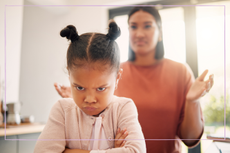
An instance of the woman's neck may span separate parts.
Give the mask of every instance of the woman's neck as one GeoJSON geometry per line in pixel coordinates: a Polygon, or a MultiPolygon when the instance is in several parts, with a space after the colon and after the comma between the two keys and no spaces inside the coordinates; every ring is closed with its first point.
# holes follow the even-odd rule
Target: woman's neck
{"type": "Polygon", "coordinates": [[[155,59],[153,54],[149,55],[151,54],[145,55],[140,55],[136,54],[135,59],[135,61],[133,61],[134,64],[140,66],[149,66],[154,65],[160,61],[156,59],[155,59]]]}

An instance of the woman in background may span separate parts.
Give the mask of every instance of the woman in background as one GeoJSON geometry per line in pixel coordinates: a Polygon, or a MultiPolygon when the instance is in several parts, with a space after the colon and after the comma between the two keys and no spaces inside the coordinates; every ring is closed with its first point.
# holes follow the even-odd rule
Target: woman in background
{"type": "MultiPolygon", "coordinates": [[[[188,147],[193,147],[197,145],[203,133],[204,126],[204,122],[200,105],[199,98],[205,95],[205,93],[209,91],[213,84],[213,75],[210,75],[208,81],[203,81],[208,71],[204,71],[202,75],[195,80],[192,72],[188,65],[186,65],[164,58],[164,51],[162,37],[162,27],[161,18],[158,11],[153,7],[135,7],[129,12],[128,21],[130,37],[130,43],[131,49],[128,61],[121,64],[123,69],[123,73],[118,86],[115,91],[115,95],[125,97],[132,98],[137,107],[139,116],[138,118],[140,123],[146,140],[147,152],[150,153],[177,153],[181,152],[180,138],[188,147]]],[[[61,96],[65,97],[69,97],[71,92],[70,88],[63,86],[59,87],[57,83],[55,83],[56,89],[61,96]]]]}

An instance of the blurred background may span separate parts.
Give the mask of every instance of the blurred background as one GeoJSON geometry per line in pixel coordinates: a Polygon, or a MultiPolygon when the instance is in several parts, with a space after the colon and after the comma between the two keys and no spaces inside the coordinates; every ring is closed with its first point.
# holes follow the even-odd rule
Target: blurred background
{"type": "MultiPolygon", "coordinates": [[[[201,144],[201,152],[205,152],[212,140],[206,140],[207,134],[218,134],[224,136],[227,132],[229,135],[230,125],[230,48],[229,44],[230,40],[230,1],[212,0],[96,0],[6,0],[0,0],[0,7],[0,86],[0,100],[5,104],[13,102],[21,102],[20,115],[25,116],[33,115],[35,122],[46,123],[51,108],[56,101],[60,98],[53,85],[54,82],[59,82],[65,85],[69,85],[68,75],[66,68],[66,53],[69,42],[61,37],[59,33],[61,29],[70,24],[75,25],[79,34],[92,31],[95,32],[107,33],[108,20],[112,18],[116,21],[121,28],[121,35],[117,40],[121,53],[121,63],[128,59],[129,38],[127,20],[127,14],[131,7],[126,5],[136,5],[141,4],[152,5],[156,5],[160,12],[162,18],[163,28],[163,35],[165,51],[165,57],[183,63],[188,63],[194,72],[195,77],[199,76],[205,69],[209,70],[208,75],[214,74],[214,85],[208,94],[201,99],[201,104],[205,121],[205,129],[201,144]]],[[[188,152],[186,147],[183,145],[183,152],[188,152]]]]}

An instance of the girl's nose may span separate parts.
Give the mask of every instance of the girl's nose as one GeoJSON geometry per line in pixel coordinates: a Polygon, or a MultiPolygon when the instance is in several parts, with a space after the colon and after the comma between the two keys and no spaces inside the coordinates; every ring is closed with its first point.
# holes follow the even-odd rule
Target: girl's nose
{"type": "Polygon", "coordinates": [[[90,94],[86,95],[84,102],[89,103],[96,103],[97,101],[96,102],[96,97],[94,95],[90,94]]]}

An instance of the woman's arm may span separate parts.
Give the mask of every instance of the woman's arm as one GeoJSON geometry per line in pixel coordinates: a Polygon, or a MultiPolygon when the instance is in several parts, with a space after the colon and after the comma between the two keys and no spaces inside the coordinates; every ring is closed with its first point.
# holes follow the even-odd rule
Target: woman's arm
{"type": "Polygon", "coordinates": [[[213,75],[210,75],[208,80],[206,81],[204,81],[204,79],[208,72],[208,70],[207,70],[203,72],[203,74],[199,77],[197,78],[190,88],[186,96],[185,108],[184,113],[184,118],[181,125],[181,131],[180,129],[181,135],[181,139],[195,139],[193,140],[183,140],[183,141],[186,145],[191,146],[195,145],[199,140],[203,132],[203,127],[204,127],[202,119],[202,113],[200,105],[199,98],[205,95],[205,93],[209,91],[213,85],[213,75]]]}

